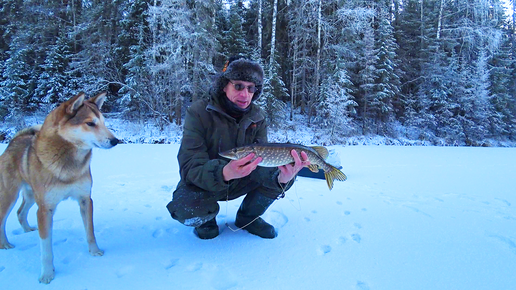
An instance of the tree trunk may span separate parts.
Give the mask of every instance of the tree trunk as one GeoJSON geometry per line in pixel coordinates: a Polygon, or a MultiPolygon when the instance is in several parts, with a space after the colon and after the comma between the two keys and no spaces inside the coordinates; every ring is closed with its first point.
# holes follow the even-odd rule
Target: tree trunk
{"type": "Polygon", "coordinates": [[[321,32],[322,4],[322,0],[319,0],[318,7],[318,13],[317,34],[317,51],[316,70],[315,74],[316,72],[315,88],[317,92],[319,91],[320,73],[321,52],[321,32]]]}
{"type": "Polygon", "coordinates": [[[271,78],[272,77],[274,61],[275,48],[276,36],[277,13],[278,1],[278,0],[274,0],[273,12],[272,23],[271,44],[270,60],[269,65],[269,78],[271,78]]]}
{"type": "Polygon", "coordinates": [[[261,58],[262,56],[262,31],[263,27],[262,20],[262,0],[259,0],[258,3],[259,7],[258,8],[258,40],[257,44],[258,48],[258,57],[261,58]]]}
{"type": "Polygon", "coordinates": [[[294,51],[292,63],[292,74],[291,93],[291,103],[290,118],[291,122],[293,119],[293,115],[295,103],[296,87],[296,80],[297,82],[296,73],[296,69],[297,69],[296,65],[297,59],[297,55],[298,51],[297,51],[295,43],[297,43],[297,34],[294,41],[294,47],[293,49],[294,51]]]}
{"type": "Polygon", "coordinates": [[[436,37],[438,41],[440,39],[440,35],[442,27],[442,20],[444,4],[444,0],[441,0],[439,13],[438,22],[437,33],[436,37]]]}
{"type": "Polygon", "coordinates": [[[179,126],[183,125],[182,124],[182,101],[183,97],[180,92],[177,97],[177,99],[175,109],[176,124],[179,126]]]}
{"type": "Polygon", "coordinates": [[[316,115],[316,108],[319,96],[319,92],[320,90],[319,86],[320,82],[320,72],[321,54],[322,40],[321,42],[322,10],[322,0],[319,0],[318,4],[317,27],[317,37],[316,58],[315,79],[314,88],[315,96],[311,96],[308,117],[310,125],[311,121],[311,117],[316,115]]]}

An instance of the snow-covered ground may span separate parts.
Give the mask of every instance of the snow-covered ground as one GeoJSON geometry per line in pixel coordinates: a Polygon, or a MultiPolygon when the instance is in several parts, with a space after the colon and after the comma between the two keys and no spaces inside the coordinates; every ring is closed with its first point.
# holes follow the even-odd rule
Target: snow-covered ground
{"type": "MultiPolygon", "coordinates": [[[[0,250],[0,289],[218,289],[390,289],[395,290],[432,289],[514,289],[516,282],[516,148],[414,147],[388,146],[333,146],[349,179],[344,182],[336,182],[333,190],[329,191],[324,180],[299,177],[285,198],[274,203],[263,217],[279,229],[279,236],[272,240],[263,240],[244,231],[234,231],[234,219],[240,200],[220,203],[221,209],[218,219],[221,235],[212,240],[199,240],[189,228],[171,219],[165,207],[179,179],[176,155],[179,145],[142,145],[126,144],[107,150],[95,150],[92,164],[95,231],[99,245],[106,253],[101,258],[88,255],[78,204],[70,199],[59,204],[54,220],[54,247],[56,276],[50,285],[39,285],[38,280],[40,268],[38,232],[23,233],[15,215],[20,199],[7,222],[7,236],[16,249],[0,250]]],[[[29,214],[29,223],[36,225],[35,206],[29,214]]],[[[0,144],[0,153],[7,145],[0,144]]]]}

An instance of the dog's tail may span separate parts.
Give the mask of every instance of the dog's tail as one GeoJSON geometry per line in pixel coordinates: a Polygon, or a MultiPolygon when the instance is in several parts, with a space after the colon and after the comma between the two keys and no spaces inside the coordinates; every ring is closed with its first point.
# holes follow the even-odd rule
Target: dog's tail
{"type": "Polygon", "coordinates": [[[41,130],[42,125],[40,123],[39,125],[35,125],[30,127],[25,128],[16,133],[13,139],[20,136],[34,135],[41,130]]]}

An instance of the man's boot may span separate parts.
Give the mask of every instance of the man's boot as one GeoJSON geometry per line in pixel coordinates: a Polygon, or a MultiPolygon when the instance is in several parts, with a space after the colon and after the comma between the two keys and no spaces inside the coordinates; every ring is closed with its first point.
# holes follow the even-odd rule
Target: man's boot
{"type": "Polygon", "coordinates": [[[218,236],[219,234],[219,229],[215,218],[214,218],[197,227],[195,227],[194,231],[197,236],[201,239],[212,239],[218,236]]]}
{"type": "Polygon", "coordinates": [[[237,213],[235,223],[236,226],[245,230],[252,234],[259,236],[263,238],[271,239],[276,237],[277,233],[274,227],[266,222],[260,217],[275,200],[264,196],[256,192],[252,192],[247,194],[242,203],[237,213]]]}

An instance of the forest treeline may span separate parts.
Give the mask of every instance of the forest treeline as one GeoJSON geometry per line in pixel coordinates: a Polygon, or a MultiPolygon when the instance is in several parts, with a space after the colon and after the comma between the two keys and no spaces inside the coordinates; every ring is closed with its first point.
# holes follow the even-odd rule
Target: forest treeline
{"type": "Polygon", "coordinates": [[[514,8],[514,0],[505,8],[500,0],[252,0],[245,1],[195,0],[65,0],[53,1],[31,0],[0,0],[0,117],[6,125],[23,126],[23,117],[40,112],[47,112],[59,103],[80,91],[92,95],[101,91],[110,92],[104,110],[126,120],[150,120],[160,128],[172,123],[180,125],[186,108],[192,101],[207,97],[213,75],[220,72],[229,55],[242,55],[260,62],[264,68],[266,79],[259,103],[266,110],[271,126],[295,126],[296,122],[317,128],[336,142],[348,136],[371,135],[424,140],[441,139],[448,144],[475,145],[490,139],[516,141],[516,17],[507,17],[514,8]]]}

